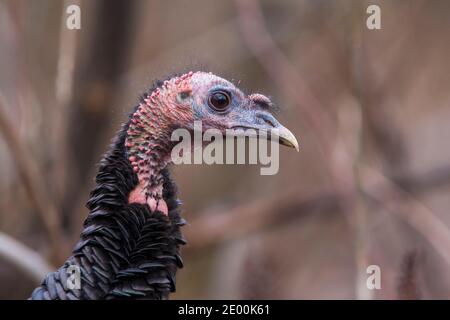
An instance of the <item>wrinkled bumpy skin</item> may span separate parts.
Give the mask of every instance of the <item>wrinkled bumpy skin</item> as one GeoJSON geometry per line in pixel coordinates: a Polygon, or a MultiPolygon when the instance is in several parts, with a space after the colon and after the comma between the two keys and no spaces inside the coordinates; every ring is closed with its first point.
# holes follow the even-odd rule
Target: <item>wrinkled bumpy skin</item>
{"type": "Polygon", "coordinates": [[[186,223],[179,215],[175,186],[171,180],[167,168],[162,168],[157,176],[162,184],[162,197],[167,207],[167,212],[152,211],[146,203],[134,203],[129,201],[129,196],[139,183],[138,174],[129,159],[130,155],[127,146],[127,139],[133,117],[143,102],[141,102],[114,141],[109,152],[103,158],[96,180],[96,185],[87,204],[90,213],[85,221],[79,242],[75,247],[72,255],[59,270],[46,276],[41,285],[32,292],[31,299],[50,299],[54,300],[77,299],[167,299],[170,292],[175,291],[175,276],[177,269],[182,267],[182,261],[179,254],[179,247],[185,243],[179,228],[186,223]],[[81,277],[81,289],[69,289],[67,285],[68,268],[73,265],[79,266],[81,277]]]}

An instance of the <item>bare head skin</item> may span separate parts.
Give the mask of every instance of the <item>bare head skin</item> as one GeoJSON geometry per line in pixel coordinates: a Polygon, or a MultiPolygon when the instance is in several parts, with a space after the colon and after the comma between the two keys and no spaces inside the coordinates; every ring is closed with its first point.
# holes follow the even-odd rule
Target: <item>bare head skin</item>
{"type": "Polygon", "coordinates": [[[225,134],[225,130],[236,129],[254,129],[267,132],[275,129],[281,144],[298,149],[298,144],[293,134],[279,123],[270,112],[272,103],[269,98],[261,94],[245,94],[230,82],[211,73],[199,72],[190,72],[183,75],[172,78],[164,82],[162,86],[144,96],[143,100],[131,117],[125,144],[130,162],[139,179],[139,183],[129,196],[129,203],[148,204],[152,212],[159,211],[167,215],[167,206],[162,196],[163,191],[161,170],[170,163],[170,153],[173,146],[170,137],[173,130],[183,128],[190,130],[194,130],[194,121],[201,121],[203,130],[212,129],[218,129],[225,134]]]}

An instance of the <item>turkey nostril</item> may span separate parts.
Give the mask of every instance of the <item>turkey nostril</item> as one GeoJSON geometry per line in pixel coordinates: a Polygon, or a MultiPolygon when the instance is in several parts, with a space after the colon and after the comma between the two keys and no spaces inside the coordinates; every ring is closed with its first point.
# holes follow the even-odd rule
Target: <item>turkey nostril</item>
{"type": "Polygon", "coordinates": [[[264,123],[269,125],[270,126],[275,128],[277,125],[275,120],[270,115],[262,114],[258,114],[257,117],[264,121],[264,123]]]}
{"type": "Polygon", "coordinates": [[[275,125],[272,121],[267,119],[263,119],[265,123],[273,127],[275,127],[275,125]]]}

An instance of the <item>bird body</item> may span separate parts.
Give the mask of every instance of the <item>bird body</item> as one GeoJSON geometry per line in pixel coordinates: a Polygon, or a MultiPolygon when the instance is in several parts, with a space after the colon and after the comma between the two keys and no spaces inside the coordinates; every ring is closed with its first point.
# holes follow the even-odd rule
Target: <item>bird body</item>
{"type": "Polygon", "coordinates": [[[175,289],[175,277],[177,269],[183,266],[179,251],[181,245],[186,243],[179,229],[186,221],[180,217],[176,188],[170,177],[168,167],[171,162],[170,152],[175,143],[170,140],[171,131],[180,128],[192,130],[194,121],[202,121],[204,128],[226,129],[248,127],[263,129],[274,128],[281,129],[279,135],[280,143],[298,148],[297,142],[290,131],[280,125],[267,110],[271,102],[267,97],[259,94],[247,96],[229,82],[210,73],[190,72],[159,83],[145,94],[124,125],[101,161],[95,187],[92,191],[87,206],[89,213],[84,223],[84,228],[72,254],[60,269],[47,275],[40,286],[33,291],[30,299],[166,299],[175,289]],[[78,270],[81,280],[79,288],[71,288],[69,280],[74,267],[78,270]]]}
{"type": "Polygon", "coordinates": [[[90,212],[85,222],[79,241],[73,250],[73,254],[58,271],[48,274],[41,285],[32,294],[32,299],[91,299],[136,298],[165,299],[170,292],[175,290],[175,272],[183,264],[179,254],[179,246],[185,243],[179,228],[185,223],[179,214],[175,186],[171,181],[167,168],[162,172],[164,192],[163,196],[168,207],[168,214],[164,215],[157,212],[152,212],[147,205],[138,203],[128,203],[128,195],[138,183],[137,177],[127,158],[124,146],[126,125],[101,162],[95,188],[87,205],[90,212]],[[71,266],[79,266],[81,281],[80,289],[68,289],[68,281],[71,266]]]}

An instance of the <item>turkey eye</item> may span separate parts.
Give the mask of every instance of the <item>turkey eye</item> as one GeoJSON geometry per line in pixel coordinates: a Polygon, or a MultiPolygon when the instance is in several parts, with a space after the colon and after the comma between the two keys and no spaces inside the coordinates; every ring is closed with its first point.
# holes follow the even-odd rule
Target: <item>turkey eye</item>
{"type": "Polygon", "coordinates": [[[210,95],[209,100],[209,106],[218,111],[222,111],[226,110],[230,103],[230,99],[229,95],[225,92],[219,91],[221,92],[216,92],[210,95]]]}

